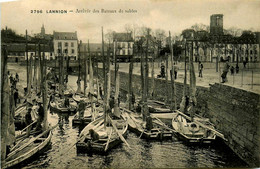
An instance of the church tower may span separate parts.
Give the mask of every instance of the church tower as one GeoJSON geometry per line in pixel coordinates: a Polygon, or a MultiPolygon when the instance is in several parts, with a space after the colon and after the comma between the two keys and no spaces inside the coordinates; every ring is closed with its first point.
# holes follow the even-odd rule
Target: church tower
{"type": "Polygon", "coordinates": [[[45,34],[45,32],[44,23],[41,28],[41,35],[44,36],[45,34]]]}
{"type": "Polygon", "coordinates": [[[223,14],[213,14],[215,15],[211,15],[210,20],[210,34],[213,35],[223,35],[224,31],[223,33],[223,14]]]}

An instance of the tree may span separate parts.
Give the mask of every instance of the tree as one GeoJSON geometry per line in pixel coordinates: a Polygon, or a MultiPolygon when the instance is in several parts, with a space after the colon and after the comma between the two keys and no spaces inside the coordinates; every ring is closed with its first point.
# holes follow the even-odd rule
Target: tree
{"type": "Polygon", "coordinates": [[[197,23],[193,25],[192,24],[191,29],[192,29],[197,32],[198,31],[204,31],[209,32],[210,31],[210,27],[207,25],[201,23],[197,23]]]}
{"type": "Polygon", "coordinates": [[[6,29],[2,29],[1,32],[1,41],[5,43],[18,42],[25,42],[25,37],[22,36],[17,34],[15,31],[11,29],[6,27],[6,29]]]}

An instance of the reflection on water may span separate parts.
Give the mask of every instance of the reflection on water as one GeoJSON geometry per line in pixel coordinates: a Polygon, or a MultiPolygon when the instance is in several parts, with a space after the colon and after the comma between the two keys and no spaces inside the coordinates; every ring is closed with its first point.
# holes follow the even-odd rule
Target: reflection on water
{"type": "MultiPolygon", "coordinates": [[[[53,126],[58,123],[59,123],[58,127],[53,130],[52,144],[47,151],[42,154],[33,161],[30,162],[25,168],[38,168],[42,167],[53,168],[98,168],[102,167],[117,168],[168,168],[201,167],[244,167],[248,166],[229,149],[224,144],[220,144],[203,146],[189,146],[175,139],[162,142],[151,142],[140,139],[134,134],[130,132],[128,133],[127,141],[131,147],[131,150],[124,144],[123,144],[112,150],[105,156],[93,154],[91,155],[87,155],[83,154],[77,155],[75,144],[79,134],[79,129],[76,127],[72,127],[72,121],[73,117],[65,114],[48,113],[48,122],[53,126]]],[[[69,87],[76,89],[76,76],[69,76],[69,87]]],[[[11,66],[11,73],[18,69],[23,69],[19,72],[25,72],[25,67],[16,66],[18,67],[11,66]]],[[[25,74],[21,74],[20,78],[26,79],[25,74]]],[[[22,82],[26,83],[23,79],[22,82]]]]}

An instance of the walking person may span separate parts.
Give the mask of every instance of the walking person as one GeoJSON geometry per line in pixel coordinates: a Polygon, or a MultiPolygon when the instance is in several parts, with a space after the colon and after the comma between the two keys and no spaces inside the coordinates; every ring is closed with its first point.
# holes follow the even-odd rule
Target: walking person
{"type": "Polygon", "coordinates": [[[199,77],[203,77],[202,73],[203,69],[203,65],[200,61],[199,68],[199,77]]]}

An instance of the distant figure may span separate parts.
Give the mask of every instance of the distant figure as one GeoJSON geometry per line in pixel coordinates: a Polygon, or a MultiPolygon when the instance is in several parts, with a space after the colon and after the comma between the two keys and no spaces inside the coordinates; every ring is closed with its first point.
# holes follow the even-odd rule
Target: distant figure
{"type": "Polygon", "coordinates": [[[17,107],[19,97],[18,90],[16,88],[14,92],[14,97],[15,107],[17,107]]]}
{"type": "Polygon", "coordinates": [[[91,138],[92,141],[98,141],[99,139],[99,134],[92,129],[89,130],[89,131],[91,138]]]}
{"type": "Polygon", "coordinates": [[[231,75],[235,74],[234,73],[234,69],[235,70],[234,66],[231,66],[230,71],[231,71],[231,75]]]}
{"type": "Polygon", "coordinates": [[[203,77],[202,73],[203,71],[203,65],[200,61],[199,68],[199,77],[203,77]]]}
{"type": "Polygon", "coordinates": [[[19,76],[17,72],[16,75],[17,82],[19,82],[19,76]]]}
{"type": "MultiPolygon", "coordinates": [[[[32,109],[33,108],[29,107],[27,112],[25,116],[25,122],[26,126],[30,125],[32,123],[32,119],[31,114],[32,109]]],[[[27,128],[26,133],[27,138],[30,134],[31,128],[31,127],[31,126],[27,128]]]]}
{"type": "Polygon", "coordinates": [[[178,69],[179,69],[177,65],[176,64],[175,62],[174,65],[174,78],[177,79],[177,77],[178,69]]]}
{"type": "Polygon", "coordinates": [[[41,102],[39,102],[38,116],[36,128],[36,131],[39,130],[43,129],[42,128],[41,123],[43,122],[44,116],[44,109],[41,102]]]}
{"type": "Polygon", "coordinates": [[[9,80],[10,78],[10,83],[12,86],[13,82],[13,79],[14,81],[13,75],[11,73],[9,80]]]}
{"type": "Polygon", "coordinates": [[[239,71],[239,67],[237,63],[236,65],[236,72],[238,75],[239,71]]]}
{"type": "Polygon", "coordinates": [[[161,77],[164,78],[165,76],[165,67],[163,62],[161,65],[161,77]]]}
{"type": "Polygon", "coordinates": [[[84,101],[82,100],[81,100],[78,105],[78,110],[77,110],[79,113],[79,119],[82,119],[84,117],[85,105],[84,101]]]}

